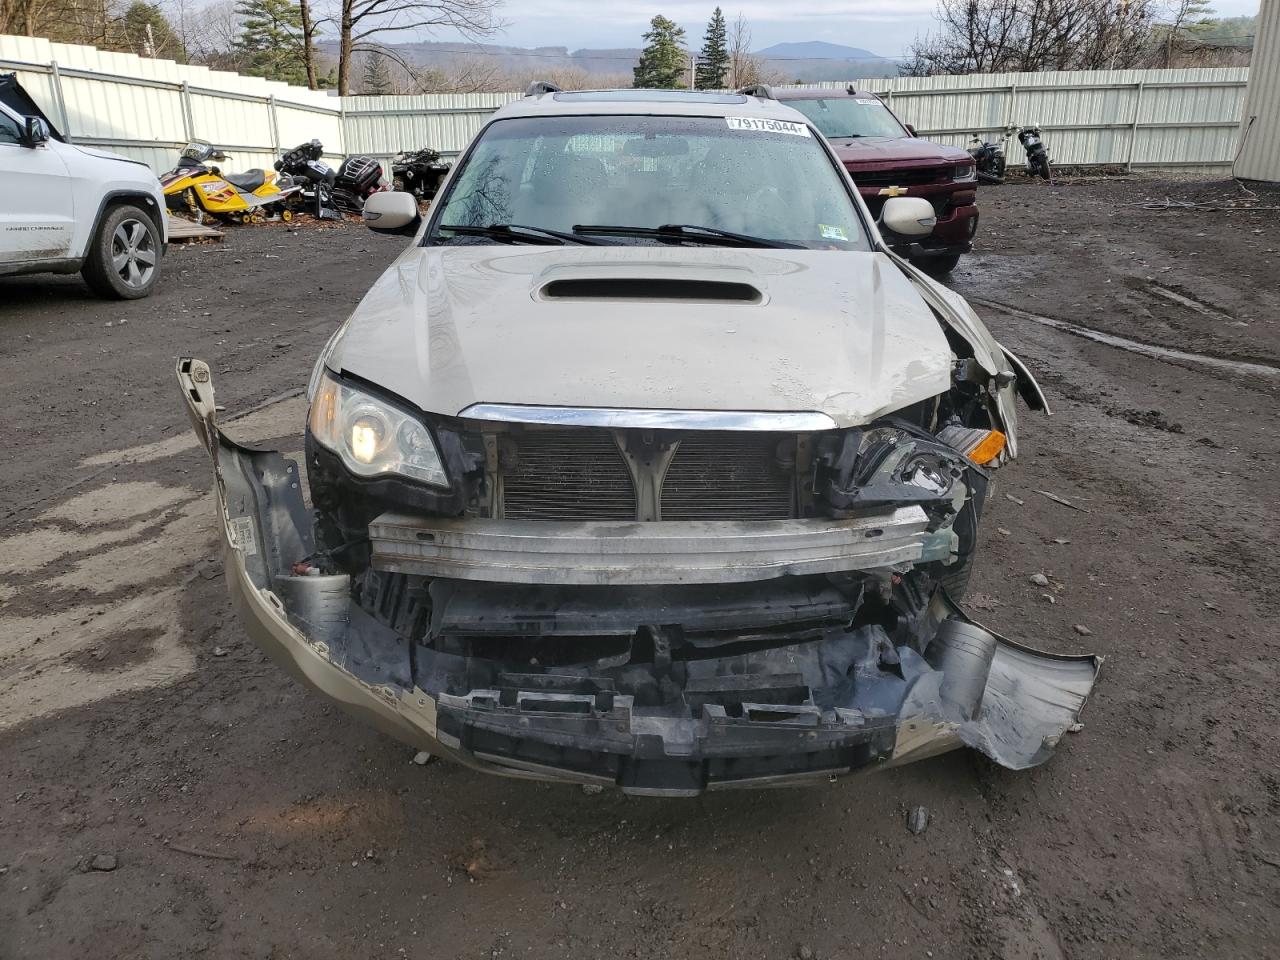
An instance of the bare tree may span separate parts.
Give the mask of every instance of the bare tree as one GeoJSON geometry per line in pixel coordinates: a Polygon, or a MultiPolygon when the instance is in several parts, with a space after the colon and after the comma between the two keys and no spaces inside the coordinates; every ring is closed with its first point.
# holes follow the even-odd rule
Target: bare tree
{"type": "Polygon", "coordinates": [[[1146,56],[1158,12],[1157,0],[1126,0],[1118,4],[1111,0],[939,0],[937,15],[939,31],[913,44],[902,72],[909,75],[983,73],[1009,71],[1077,70],[1119,68],[1139,65],[1146,56]]]}
{"type": "Polygon", "coordinates": [[[238,71],[242,65],[242,56],[235,44],[242,31],[242,19],[237,10],[237,0],[218,0],[200,11],[198,15],[190,20],[184,41],[193,61],[217,69],[238,71]]]}
{"type": "Polygon", "coordinates": [[[309,90],[319,90],[319,83],[316,60],[315,37],[317,26],[312,13],[310,0],[298,0],[301,24],[304,61],[309,90]]]}
{"type": "Polygon", "coordinates": [[[353,57],[357,54],[374,50],[386,51],[387,38],[396,33],[444,28],[454,30],[469,38],[477,38],[491,35],[503,26],[497,12],[503,0],[339,0],[338,22],[339,40],[338,93],[343,96],[349,93],[353,57]]]}
{"type": "Polygon", "coordinates": [[[771,66],[769,62],[751,52],[752,35],[748,22],[740,12],[728,31],[727,52],[729,59],[726,80],[729,89],[736,89],[757,83],[776,84],[789,82],[788,76],[771,66]]]}

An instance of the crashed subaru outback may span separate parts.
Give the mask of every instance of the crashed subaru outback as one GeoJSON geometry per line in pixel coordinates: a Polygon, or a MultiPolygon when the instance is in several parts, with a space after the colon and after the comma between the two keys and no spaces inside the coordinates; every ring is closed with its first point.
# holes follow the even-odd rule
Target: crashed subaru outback
{"type": "Polygon", "coordinates": [[[891,198],[875,225],[828,143],[786,105],[752,96],[661,91],[563,92],[537,84],[529,96],[496,112],[455,167],[425,223],[408,194],[375,194],[364,211],[369,226],[415,237],[326,346],[310,381],[305,465],[313,509],[304,506],[300,467],[275,453],[249,450],[219,432],[208,365],[184,358],[177,371],[195,428],[213,458],[231,593],[250,633],[279,663],[343,707],[414,745],[498,774],[617,786],[637,794],[692,795],[707,789],[797,782],[972,746],[1012,769],[1039,764],[1075,724],[1098,671],[1096,658],[1043,654],[977,626],[960,609],[992,472],[1017,454],[1015,396],[1043,410],[1040,388],[958,297],[894,256],[886,245],[929,234],[933,208],[917,198],[891,198]]]}

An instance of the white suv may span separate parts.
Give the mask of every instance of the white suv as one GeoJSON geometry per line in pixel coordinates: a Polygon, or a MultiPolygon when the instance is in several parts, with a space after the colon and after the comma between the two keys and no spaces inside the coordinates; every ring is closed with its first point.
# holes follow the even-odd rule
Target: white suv
{"type": "Polygon", "coordinates": [[[149,295],[158,279],[167,231],[162,191],[155,175],[145,164],[116,155],[65,143],[12,77],[0,77],[0,275],[48,272],[61,273],[81,272],[88,285],[101,296],[120,299],[136,299],[149,295]]]}

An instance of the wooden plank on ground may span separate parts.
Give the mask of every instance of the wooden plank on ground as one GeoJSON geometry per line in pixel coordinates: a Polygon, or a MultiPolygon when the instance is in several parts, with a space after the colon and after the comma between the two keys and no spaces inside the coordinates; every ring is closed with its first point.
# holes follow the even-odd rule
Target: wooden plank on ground
{"type": "Polygon", "coordinates": [[[168,215],[168,233],[170,241],[192,240],[199,239],[222,239],[224,235],[222,231],[175,216],[168,215]]]}

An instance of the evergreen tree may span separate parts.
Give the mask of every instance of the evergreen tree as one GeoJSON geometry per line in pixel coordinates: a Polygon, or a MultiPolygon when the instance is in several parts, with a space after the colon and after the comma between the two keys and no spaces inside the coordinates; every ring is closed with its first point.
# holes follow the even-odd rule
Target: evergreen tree
{"type": "Polygon", "coordinates": [[[725,19],[720,7],[716,7],[708,24],[696,72],[696,88],[701,89],[719,89],[724,87],[730,64],[730,58],[727,46],[727,28],[725,19]]]}
{"type": "Polygon", "coordinates": [[[243,73],[306,87],[308,80],[300,7],[291,0],[241,0],[236,9],[242,20],[242,32],[236,43],[237,52],[243,57],[243,73]]]}
{"type": "Polygon", "coordinates": [[[666,17],[657,14],[651,21],[650,30],[644,34],[646,44],[634,69],[634,86],[638,88],[675,88],[683,86],[687,65],[686,55],[682,45],[685,34],[684,30],[666,17]]]}
{"type": "Polygon", "coordinates": [[[110,39],[105,46],[111,49],[120,49],[140,55],[186,62],[185,50],[168,20],[157,6],[144,0],[135,0],[125,11],[119,26],[120,36],[113,43],[110,39]]]}
{"type": "Polygon", "coordinates": [[[393,84],[385,55],[377,52],[369,52],[364,55],[362,75],[360,87],[360,93],[364,95],[375,95],[380,96],[394,93],[393,84]]]}

